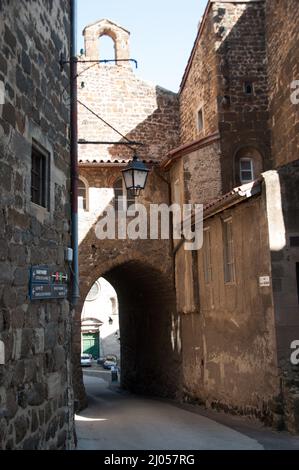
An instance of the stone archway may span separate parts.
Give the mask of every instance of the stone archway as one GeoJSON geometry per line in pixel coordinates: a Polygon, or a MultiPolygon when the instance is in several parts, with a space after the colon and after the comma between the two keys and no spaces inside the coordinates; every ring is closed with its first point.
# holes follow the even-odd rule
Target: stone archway
{"type": "Polygon", "coordinates": [[[118,295],[121,345],[121,370],[122,386],[132,392],[166,397],[179,398],[180,394],[180,356],[181,352],[180,339],[180,324],[176,309],[176,300],[172,268],[172,264],[166,250],[161,250],[161,240],[156,242],[160,247],[154,250],[155,242],[141,241],[135,249],[128,249],[131,242],[125,241],[106,241],[101,242],[97,248],[95,245],[87,247],[84,242],[81,246],[81,297],[74,324],[74,382],[75,396],[82,408],[87,405],[80,364],[80,352],[81,311],[86,297],[92,285],[99,277],[103,277],[112,284],[118,295]],[[165,258],[161,267],[161,255],[164,251],[165,258]],[[89,248],[89,256],[84,255],[89,248]]]}

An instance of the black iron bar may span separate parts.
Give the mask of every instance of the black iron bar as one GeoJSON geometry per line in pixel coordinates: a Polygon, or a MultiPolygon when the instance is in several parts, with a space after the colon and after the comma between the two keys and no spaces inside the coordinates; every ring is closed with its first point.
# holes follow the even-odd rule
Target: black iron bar
{"type": "Polygon", "coordinates": [[[79,139],[78,144],[81,145],[119,145],[128,146],[132,145],[139,146],[145,146],[145,144],[138,142],[133,141],[127,142],[121,142],[103,141],[87,141],[79,139]]]}

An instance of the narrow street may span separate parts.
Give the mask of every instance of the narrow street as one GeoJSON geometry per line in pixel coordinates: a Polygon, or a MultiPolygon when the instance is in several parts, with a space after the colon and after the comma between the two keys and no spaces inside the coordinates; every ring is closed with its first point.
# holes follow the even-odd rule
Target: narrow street
{"type": "Polygon", "coordinates": [[[84,372],[84,379],[89,401],[89,407],[76,416],[76,425],[78,441],[78,450],[252,450],[275,449],[299,449],[299,438],[283,433],[273,432],[256,423],[250,424],[245,420],[225,416],[212,412],[218,422],[204,415],[210,413],[191,411],[168,402],[135,396],[122,391],[110,383],[110,373],[93,369],[84,372]],[[221,416],[224,422],[228,421],[230,425],[220,424],[221,416]],[[242,432],[235,430],[241,428],[242,432]]]}

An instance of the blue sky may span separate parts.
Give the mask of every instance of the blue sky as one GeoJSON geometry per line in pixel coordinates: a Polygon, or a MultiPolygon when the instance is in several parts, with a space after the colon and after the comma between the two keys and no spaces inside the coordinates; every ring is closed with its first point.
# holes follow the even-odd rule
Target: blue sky
{"type": "MultiPolygon", "coordinates": [[[[198,24],[206,6],[208,0],[78,0],[78,50],[84,47],[82,33],[84,26],[103,18],[107,18],[119,24],[131,32],[131,58],[136,59],[138,63],[137,75],[143,79],[177,92],[196,36],[198,24]]],[[[111,58],[112,48],[109,38],[104,38],[103,55],[107,54],[106,58],[111,58]]]]}

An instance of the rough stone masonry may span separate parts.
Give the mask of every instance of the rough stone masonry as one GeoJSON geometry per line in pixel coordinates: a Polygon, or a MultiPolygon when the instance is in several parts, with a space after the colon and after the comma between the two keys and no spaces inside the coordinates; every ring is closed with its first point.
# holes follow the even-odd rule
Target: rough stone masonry
{"type": "Polygon", "coordinates": [[[0,449],[56,449],[73,448],[73,420],[70,375],[71,316],[69,302],[65,299],[31,301],[28,296],[29,270],[32,265],[47,265],[50,270],[65,272],[64,249],[70,242],[69,142],[67,138],[69,123],[68,92],[67,88],[69,81],[67,68],[62,74],[58,63],[60,52],[69,57],[70,3],[63,0],[1,0],[0,5],[0,82],[4,83],[5,101],[0,107],[0,328],[0,338],[2,351],[0,365],[0,449]],[[49,174],[47,207],[32,202],[32,153],[33,143],[44,150],[46,156],[49,174]]]}

